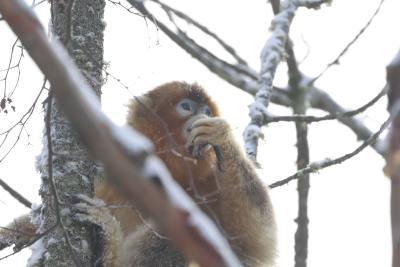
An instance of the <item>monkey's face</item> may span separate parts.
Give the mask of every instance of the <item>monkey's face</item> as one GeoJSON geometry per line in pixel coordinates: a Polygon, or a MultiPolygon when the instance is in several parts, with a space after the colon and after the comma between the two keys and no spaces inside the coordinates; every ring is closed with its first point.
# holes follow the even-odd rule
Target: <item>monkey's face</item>
{"type": "Polygon", "coordinates": [[[205,103],[200,103],[193,100],[189,98],[182,98],[175,106],[175,110],[178,116],[185,121],[182,127],[182,135],[186,140],[191,130],[192,124],[197,120],[203,118],[210,117],[214,117],[211,108],[205,103]]]}

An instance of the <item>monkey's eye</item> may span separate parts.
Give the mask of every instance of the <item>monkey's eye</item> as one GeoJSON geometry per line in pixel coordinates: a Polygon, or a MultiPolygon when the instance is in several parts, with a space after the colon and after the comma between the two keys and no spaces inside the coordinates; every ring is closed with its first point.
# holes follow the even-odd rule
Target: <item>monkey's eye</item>
{"type": "Polygon", "coordinates": [[[176,108],[176,110],[180,116],[185,117],[192,115],[195,111],[196,110],[196,106],[195,102],[189,99],[185,98],[183,99],[177,103],[176,108]]]}
{"type": "Polygon", "coordinates": [[[190,103],[186,102],[184,102],[180,104],[181,108],[187,111],[191,111],[191,107],[190,103]]]}
{"type": "Polygon", "coordinates": [[[204,110],[204,114],[209,117],[212,117],[213,115],[209,107],[206,106],[204,110]]]}

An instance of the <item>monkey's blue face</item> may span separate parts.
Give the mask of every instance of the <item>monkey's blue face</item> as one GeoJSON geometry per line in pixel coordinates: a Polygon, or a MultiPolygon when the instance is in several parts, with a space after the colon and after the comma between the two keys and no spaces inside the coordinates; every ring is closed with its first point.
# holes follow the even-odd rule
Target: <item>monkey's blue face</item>
{"type": "Polygon", "coordinates": [[[191,99],[187,98],[183,98],[177,103],[175,108],[179,116],[183,118],[186,118],[197,115],[205,115],[208,117],[212,117],[213,115],[211,110],[209,106],[208,105],[196,102],[191,99]]]}

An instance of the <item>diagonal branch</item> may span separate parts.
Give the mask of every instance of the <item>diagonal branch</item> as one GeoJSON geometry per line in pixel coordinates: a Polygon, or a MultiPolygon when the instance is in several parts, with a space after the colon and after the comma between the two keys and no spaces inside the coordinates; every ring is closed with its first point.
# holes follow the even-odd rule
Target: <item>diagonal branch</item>
{"type": "Polygon", "coordinates": [[[366,30],[370,25],[379,12],[383,3],[386,0],[381,0],[377,7],[375,11],[365,25],[355,36],[344,48],[338,55],[335,59],[330,62],[316,77],[312,79],[312,83],[315,83],[315,81],[322,77],[332,66],[339,64],[340,60],[347,52],[351,47],[360,37],[366,30]]]}
{"type": "Polygon", "coordinates": [[[156,3],[158,3],[168,14],[168,12],[172,12],[174,14],[178,17],[184,20],[190,24],[194,26],[217,41],[238,63],[243,65],[247,65],[247,62],[241,57],[237,54],[233,47],[228,44],[219,37],[218,35],[211,31],[206,27],[190,17],[182,12],[173,8],[158,0],[151,0],[156,3]]]}
{"type": "Polygon", "coordinates": [[[30,209],[32,205],[33,204],[22,195],[15,190],[5,182],[1,179],[0,180],[0,186],[6,191],[13,197],[26,207],[30,209]]]}
{"type": "Polygon", "coordinates": [[[362,151],[367,147],[376,142],[381,133],[389,126],[392,120],[391,115],[381,126],[379,130],[373,134],[365,141],[353,151],[334,159],[326,159],[318,162],[314,162],[310,164],[306,167],[298,171],[294,174],[284,179],[278,181],[269,185],[270,188],[278,187],[288,183],[291,181],[301,178],[305,175],[311,173],[317,172],[322,169],[338,164],[340,164],[349,159],[353,157],[362,151]]]}
{"type": "MultiPolygon", "coordinates": [[[[313,108],[317,108],[328,112],[331,114],[343,113],[347,111],[331,98],[330,95],[318,88],[314,87],[310,91],[310,104],[313,108]]],[[[337,120],[349,127],[356,135],[359,140],[367,141],[372,134],[373,134],[371,130],[366,127],[361,121],[354,117],[342,117],[337,120]]],[[[378,140],[375,142],[370,143],[371,147],[379,154],[383,156],[384,154],[382,143],[384,141],[378,140]]]]}
{"type": "Polygon", "coordinates": [[[359,114],[363,112],[375,104],[380,99],[387,94],[387,85],[372,99],[368,102],[362,106],[356,109],[348,111],[342,113],[332,114],[327,115],[318,117],[316,116],[310,116],[297,114],[290,116],[266,116],[264,124],[267,124],[273,122],[282,122],[280,121],[289,122],[296,121],[310,123],[323,121],[330,120],[336,120],[351,117],[359,114]]]}

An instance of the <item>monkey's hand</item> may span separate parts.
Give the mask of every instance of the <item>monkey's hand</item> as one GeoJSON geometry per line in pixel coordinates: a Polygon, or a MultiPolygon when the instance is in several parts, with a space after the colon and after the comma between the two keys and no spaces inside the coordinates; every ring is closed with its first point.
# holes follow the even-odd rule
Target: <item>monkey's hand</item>
{"type": "Polygon", "coordinates": [[[203,152],[212,146],[214,147],[214,149],[223,147],[230,140],[232,140],[231,134],[231,130],[229,124],[222,118],[215,117],[213,118],[202,118],[195,121],[191,126],[188,137],[187,144],[190,153],[196,158],[200,158],[203,152]]]}

